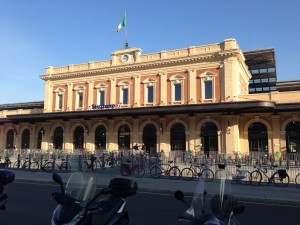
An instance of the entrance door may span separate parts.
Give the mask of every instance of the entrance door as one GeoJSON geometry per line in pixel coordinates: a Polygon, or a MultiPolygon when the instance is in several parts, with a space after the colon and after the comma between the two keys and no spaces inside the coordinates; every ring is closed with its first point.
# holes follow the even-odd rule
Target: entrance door
{"type": "Polygon", "coordinates": [[[210,122],[206,122],[208,123],[203,124],[201,128],[200,135],[202,147],[203,151],[204,149],[204,153],[208,158],[211,152],[217,153],[218,151],[218,140],[217,127],[214,123],[210,122]]]}
{"type": "Polygon", "coordinates": [[[156,147],[157,145],[157,139],[156,132],[157,132],[156,128],[153,124],[149,124],[145,126],[143,130],[143,134],[142,138],[143,142],[146,147],[146,151],[151,154],[155,154],[157,151],[156,147]]]}

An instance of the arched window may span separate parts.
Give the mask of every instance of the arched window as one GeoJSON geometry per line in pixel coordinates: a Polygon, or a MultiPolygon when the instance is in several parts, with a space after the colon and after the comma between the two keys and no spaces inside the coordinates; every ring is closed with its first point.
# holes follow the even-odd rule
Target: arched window
{"type": "Polygon", "coordinates": [[[61,128],[60,126],[56,128],[54,132],[53,141],[53,147],[56,149],[62,149],[63,145],[63,131],[62,126],[61,128]]]}
{"type": "Polygon", "coordinates": [[[208,156],[209,156],[210,152],[218,152],[218,135],[217,131],[218,131],[217,127],[214,123],[210,122],[207,122],[203,124],[200,131],[201,145],[201,150],[204,151],[205,155],[208,156]]]}
{"type": "Polygon", "coordinates": [[[294,121],[287,124],[285,131],[286,131],[286,146],[287,152],[298,153],[300,153],[300,122],[298,121],[294,121]]]}
{"type": "Polygon", "coordinates": [[[170,138],[171,142],[171,150],[179,150],[186,151],[186,140],[185,129],[184,125],[180,123],[175,123],[171,128],[170,138]]]}
{"type": "Polygon", "coordinates": [[[106,128],[102,125],[101,125],[97,127],[95,131],[95,149],[97,149],[101,150],[106,149],[106,128]]]}
{"type": "Polygon", "coordinates": [[[130,148],[130,142],[131,144],[130,137],[130,127],[129,129],[128,125],[124,124],[122,125],[121,125],[118,131],[118,144],[119,150],[129,150],[130,148]]]}
{"type": "Polygon", "coordinates": [[[22,134],[22,138],[21,147],[23,149],[29,149],[30,147],[30,133],[29,129],[25,129],[22,134]]]}
{"type": "Polygon", "coordinates": [[[12,149],[14,146],[14,133],[13,129],[11,129],[7,132],[6,143],[6,148],[8,149],[12,149]]]}
{"type": "Polygon", "coordinates": [[[74,131],[73,142],[74,149],[81,149],[82,151],[84,144],[84,130],[82,126],[77,126],[74,131]]]}
{"type": "Polygon", "coordinates": [[[249,150],[251,152],[263,152],[268,153],[268,135],[267,128],[263,123],[259,122],[254,122],[249,126],[248,131],[249,150]]]}
{"type": "Polygon", "coordinates": [[[156,133],[157,131],[156,127],[152,124],[148,124],[144,127],[143,131],[143,135],[142,138],[143,142],[146,147],[146,151],[151,154],[153,154],[157,152],[156,146],[157,142],[157,137],[156,133]]]}

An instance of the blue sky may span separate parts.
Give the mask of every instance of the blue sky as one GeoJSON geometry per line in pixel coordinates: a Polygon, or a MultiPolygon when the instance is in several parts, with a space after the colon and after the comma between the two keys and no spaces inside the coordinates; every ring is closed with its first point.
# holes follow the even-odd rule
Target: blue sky
{"type": "Polygon", "coordinates": [[[275,48],[278,80],[291,80],[300,79],[300,72],[298,68],[300,61],[300,0],[294,0],[225,0],[107,0],[0,0],[0,7],[0,104],[36,101],[42,101],[44,97],[44,83],[38,76],[45,74],[45,66],[52,66],[56,67],[110,59],[110,53],[123,48],[125,40],[124,30],[117,34],[116,30],[124,15],[125,9],[127,9],[127,25],[129,46],[141,48],[144,54],[169,50],[184,48],[222,42],[226,38],[235,38],[243,51],[267,48],[275,48]]]}

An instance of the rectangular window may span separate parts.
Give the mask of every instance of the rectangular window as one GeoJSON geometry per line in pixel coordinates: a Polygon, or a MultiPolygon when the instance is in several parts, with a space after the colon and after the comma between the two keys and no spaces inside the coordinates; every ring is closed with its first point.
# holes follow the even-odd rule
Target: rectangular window
{"type": "Polygon", "coordinates": [[[174,100],[177,101],[181,101],[182,100],[181,95],[181,84],[174,84],[175,93],[174,94],[175,96],[174,100]]]}
{"type": "Polygon", "coordinates": [[[205,81],[205,88],[204,86],[205,90],[205,99],[212,99],[213,97],[213,92],[212,81],[205,81]]]}
{"type": "Polygon", "coordinates": [[[99,101],[100,105],[105,105],[105,91],[99,91],[100,103],[99,101]]]}
{"type": "Polygon", "coordinates": [[[149,86],[148,88],[147,86],[147,103],[153,103],[154,99],[154,87],[153,86],[149,86]]]}
{"type": "Polygon", "coordinates": [[[63,105],[63,95],[58,95],[58,109],[62,109],[63,105]]]}
{"type": "Polygon", "coordinates": [[[128,89],[126,88],[124,89],[122,89],[123,95],[123,100],[122,104],[128,105],[126,104],[128,104],[128,100],[130,99],[128,99],[129,95],[128,97],[129,92],[128,94],[128,89]]]}
{"type": "Polygon", "coordinates": [[[81,93],[78,93],[78,107],[81,108],[83,107],[83,93],[79,92],[81,93]]]}

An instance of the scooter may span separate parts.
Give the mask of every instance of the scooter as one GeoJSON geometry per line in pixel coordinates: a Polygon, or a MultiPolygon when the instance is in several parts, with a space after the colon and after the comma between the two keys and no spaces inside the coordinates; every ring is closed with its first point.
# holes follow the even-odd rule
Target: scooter
{"type": "Polygon", "coordinates": [[[205,179],[199,179],[198,183],[195,190],[193,198],[191,204],[187,203],[184,198],[184,193],[180,190],[175,191],[174,196],[177,200],[181,201],[189,207],[187,211],[182,215],[178,216],[178,223],[186,225],[240,225],[239,221],[237,220],[236,215],[240,214],[244,211],[245,207],[240,205],[234,198],[234,197],[231,193],[231,187],[230,182],[229,175],[225,170],[218,181],[215,181],[206,185],[205,179]],[[206,201],[209,196],[210,200],[208,205],[206,201]]]}
{"type": "Polygon", "coordinates": [[[126,207],[126,197],[136,194],[138,187],[136,182],[130,179],[122,178],[116,178],[112,179],[107,187],[96,193],[96,179],[90,174],[79,172],[72,173],[65,187],[61,178],[57,173],[53,173],[53,181],[60,185],[61,192],[55,192],[52,194],[53,198],[58,204],[53,213],[51,221],[51,225],[129,225],[129,216],[126,207]]]}
{"type": "Polygon", "coordinates": [[[15,175],[13,171],[5,169],[0,169],[0,210],[5,210],[6,208],[6,204],[8,200],[8,196],[6,192],[4,190],[4,186],[8,184],[13,182],[15,178],[15,175]]]}

